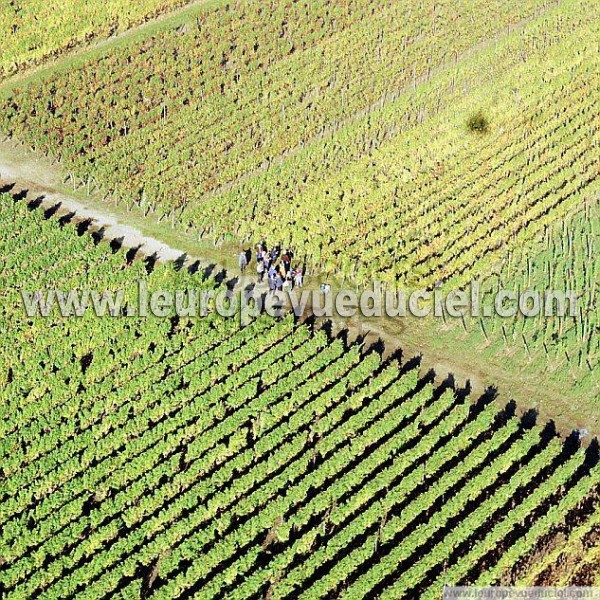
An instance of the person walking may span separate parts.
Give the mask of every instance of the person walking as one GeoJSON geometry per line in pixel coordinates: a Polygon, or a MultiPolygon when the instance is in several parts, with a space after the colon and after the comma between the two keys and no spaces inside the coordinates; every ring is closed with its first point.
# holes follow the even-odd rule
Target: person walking
{"type": "Polygon", "coordinates": [[[278,273],[275,278],[275,284],[277,291],[282,291],[283,287],[283,280],[281,274],[278,273]]]}
{"type": "Polygon", "coordinates": [[[261,259],[257,264],[258,284],[262,284],[264,278],[265,268],[264,263],[261,259]]]}
{"type": "Polygon", "coordinates": [[[296,287],[302,288],[303,286],[303,269],[301,268],[296,268],[294,271],[294,283],[296,287]]]}
{"type": "Polygon", "coordinates": [[[238,262],[241,273],[243,273],[244,272],[246,268],[248,263],[247,259],[247,255],[245,251],[243,251],[239,254],[238,258],[238,262]]]}
{"type": "Polygon", "coordinates": [[[287,250],[286,251],[281,258],[283,266],[285,270],[286,276],[289,271],[290,271],[291,267],[291,260],[287,250]]]}

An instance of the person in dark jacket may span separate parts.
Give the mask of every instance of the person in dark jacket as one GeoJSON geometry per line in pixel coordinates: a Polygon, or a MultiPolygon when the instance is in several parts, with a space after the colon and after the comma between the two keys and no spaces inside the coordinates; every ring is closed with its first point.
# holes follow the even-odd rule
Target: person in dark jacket
{"type": "Polygon", "coordinates": [[[275,284],[276,288],[278,291],[282,291],[283,287],[283,279],[281,275],[281,274],[278,273],[275,278],[275,284]]]}

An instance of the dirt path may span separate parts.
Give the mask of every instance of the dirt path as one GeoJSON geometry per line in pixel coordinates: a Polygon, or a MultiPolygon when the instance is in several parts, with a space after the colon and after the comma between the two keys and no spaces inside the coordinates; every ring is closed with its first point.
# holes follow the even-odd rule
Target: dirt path
{"type": "MultiPolygon", "coordinates": [[[[152,236],[147,231],[150,226],[147,219],[136,218],[135,213],[125,213],[118,206],[113,210],[101,197],[71,190],[64,185],[65,177],[61,167],[17,144],[6,140],[0,142],[0,188],[13,185],[11,193],[27,190],[27,198],[33,200],[41,197],[42,206],[49,208],[58,205],[57,215],[70,215],[74,222],[90,221],[93,229],[103,229],[103,239],[107,241],[117,240],[123,248],[136,248],[140,255],[153,256],[160,261],[176,261],[183,266],[198,262],[199,268],[217,275],[233,289],[242,289],[256,282],[256,277],[239,278],[232,250],[213,249],[206,255],[199,240],[186,239],[180,234],[155,225],[152,236]]],[[[566,436],[575,428],[588,428],[592,436],[596,434],[596,427],[567,402],[560,399],[562,391],[545,386],[541,392],[539,382],[520,378],[509,372],[481,364],[471,355],[461,355],[448,348],[437,349],[428,344],[426,333],[395,319],[333,319],[334,332],[347,330],[349,341],[361,337],[367,345],[383,343],[387,354],[402,350],[402,361],[421,356],[421,374],[434,370],[438,383],[450,377],[458,388],[470,387],[474,398],[478,397],[490,386],[498,386],[500,404],[515,399],[522,413],[533,407],[538,410],[541,423],[554,418],[560,431],[566,436]]],[[[307,287],[318,288],[319,278],[314,276],[307,287]]],[[[256,288],[262,293],[267,289],[264,284],[256,288]]]]}
{"type": "MultiPolygon", "coordinates": [[[[107,242],[117,241],[124,249],[136,248],[141,256],[151,256],[162,262],[178,262],[184,266],[198,263],[201,268],[209,268],[214,273],[220,273],[224,281],[232,282],[229,288],[239,290],[253,285],[259,292],[267,292],[267,285],[256,286],[256,277],[239,277],[238,273],[225,267],[230,257],[222,256],[222,260],[209,259],[148,235],[111,210],[103,200],[93,195],[87,197],[83,194],[69,193],[62,182],[65,177],[60,165],[52,164],[48,159],[38,156],[22,145],[9,140],[0,141],[0,188],[11,186],[10,192],[25,195],[29,201],[40,199],[42,208],[49,209],[57,206],[56,217],[70,215],[74,222],[90,221],[91,230],[103,229],[103,239],[107,242]]],[[[347,328],[351,340],[361,337],[368,344],[384,341],[387,355],[402,347],[406,358],[420,354],[420,348],[410,348],[398,338],[373,322],[365,322],[358,319],[334,319],[333,326],[337,332],[347,328]]],[[[475,392],[483,392],[484,388],[478,377],[458,367],[450,368],[431,356],[424,369],[434,368],[440,380],[446,379],[451,371],[459,383],[464,386],[469,379],[475,392]]],[[[314,281],[306,289],[318,289],[318,282],[314,281]]],[[[312,313],[312,308],[307,306],[306,317],[312,313]]]]}
{"type": "MultiPolygon", "coordinates": [[[[5,142],[0,144],[0,190],[11,186],[10,194],[19,194],[29,202],[39,198],[41,208],[48,209],[58,206],[54,216],[59,217],[69,215],[74,223],[90,221],[90,230],[103,229],[103,242],[117,241],[121,247],[128,249],[136,248],[139,256],[152,256],[159,262],[177,262],[185,267],[197,263],[203,269],[219,274],[223,281],[228,282],[230,289],[238,290],[253,287],[260,293],[268,292],[267,284],[256,285],[256,277],[242,277],[219,264],[200,256],[188,254],[181,249],[146,235],[138,229],[121,221],[108,208],[101,210],[96,206],[54,188],[52,184],[57,182],[57,173],[43,165],[43,159],[37,159],[31,154],[29,160],[18,161],[7,156],[11,148],[19,148],[5,142]]],[[[484,380],[480,375],[456,365],[449,365],[439,357],[418,347],[414,347],[374,322],[360,319],[322,318],[316,322],[331,321],[334,334],[346,330],[348,341],[362,339],[366,347],[383,343],[385,357],[402,350],[402,361],[421,355],[421,371],[423,375],[431,370],[435,371],[435,378],[438,383],[450,378],[459,389],[469,385],[475,397],[485,392],[484,380]]],[[[313,313],[310,304],[304,314],[305,319],[313,313]]],[[[313,284],[312,289],[318,287],[313,284]]]]}
{"type": "MultiPolygon", "coordinates": [[[[116,241],[123,249],[137,249],[138,256],[153,257],[159,262],[177,262],[184,267],[194,264],[213,273],[220,273],[224,282],[230,282],[229,289],[240,290],[252,287],[260,293],[266,293],[268,289],[266,283],[257,286],[255,277],[241,277],[220,265],[199,256],[191,255],[182,250],[169,245],[155,238],[145,235],[138,229],[119,221],[117,217],[108,210],[102,211],[87,205],[83,202],[64,193],[53,190],[20,175],[31,175],[26,164],[23,169],[7,168],[5,163],[0,163],[0,191],[9,188],[12,195],[18,194],[26,201],[39,200],[41,209],[56,208],[55,217],[70,216],[73,223],[89,222],[90,231],[103,230],[103,241],[108,243],[116,241]]],[[[420,354],[419,349],[411,349],[398,338],[371,322],[363,322],[358,319],[335,319],[332,321],[335,334],[347,329],[349,341],[361,338],[367,347],[383,342],[385,351],[384,356],[391,355],[402,347],[403,353],[402,359],[407,360],[420,354]]],[[[464,387],[468,380],[475,394],[484,393],[484,387],[479,377],[456,366],[452,367],[443,363],[428,360],[423,362],[422,373],[432,369],[436,372],[436,380],[440,382],[451,376],[459,387],[464,387]]],[[[313,313],[309,304],[303,317],[308,317],[313,313]]],[[[322,322],[331,320],[324,318],[317,320],[322,322]]],[[[317,288],[308,286],[308,290],[317,288]]]]}
{"type": "Polygon", "coordinates": [[[148,256],[155,255],[159,261],[174,261],[179,259],[185,252],[146,235],[137,229],[119,221],[117,217],[108,210],[101,211],[73,197],[56,190],[57,173],[43,167],[31,154],[31,161],[19,160],[16,154],[11,155],[11,144],[5,142],[0,145],[0,186],[15,184],[14,192],[28,191],[31,200],[38,196],[41,200],[41,206],[47,209],[59,205],[58,213],[60,216],[71,214],[76,221],[90,221],[94,228],[104,230],[104,238],[109,241],[119,240],[124,248],[139,248],[142,253],[148,256]]]}
{"type": "Polygon", "coordinates": [[[155,255],[160,262],[176,261],[185,253],[153,238],[144,235],[137,229],[119,222],[110,212],[102,213],[86,206],[79,201],[57,192],[53,192],[25,179],[2,176],[0,180],[0,186],[15,183],[15,188],[11,192],[29,191],[28,196],[32,201],[36,195],[41,199],[41,207],[48,209],[58,205],[57,216],[72,214],[75,222],[90,221],[93,229],[102,229],[104,233],[104,239],[108,241],[118,241],[126,248],[139,248],[142,253],[147,256],[155,255]]]}

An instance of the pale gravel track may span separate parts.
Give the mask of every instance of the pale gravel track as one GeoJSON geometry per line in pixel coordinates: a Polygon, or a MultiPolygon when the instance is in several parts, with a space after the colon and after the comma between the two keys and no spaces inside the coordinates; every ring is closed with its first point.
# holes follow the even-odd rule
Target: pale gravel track
{"type": "MultiPolygon", "coordinates": [[[[91,227],[104,230],[104,240],[120,240],[123,248],[140,248],[141,253],[148,256],[155,255],[158,260],[164,262],[177,260],[186,253],[152,237],[145,235],[137,229],[120,221],[108,208],[101,211],[72,196],[56,190],[56,174],[49,171],[43,163],[37,160],[31,154],[31,160],[26,161],[21,158],[11,158],[10,151],[11,143],[0,143],[0,187],[14,184],[13,193],[28,190],[28,199],[41,198],[41,205],[47,209],[60,204],[59,215],[74,213],[74,221],[91,221],[91,227]]],[[[189,256],[188,261],[196,260],[189,256]]]]}
{"type": "MultiPolygon", "coordinates": [[[[219,260],[209,260],[185,252],[154,237],[146,235],[138,229],[126,223],[126,217],[118,217],[110,210],[109,206],[93,193],[89,202],[68,192],[62,184],[64,177],[61,167],[13,142],[0,139],[0,189],[8,185],[15,185],[11,193],[28,190],[27,200],[34,200],[42,196],[42,206],[49,209],[60,202],[59,215],[74,213],[73,222],[80,222],[90,219],[94,230],[103,228],[103,240],[109,242],[116,239],[123,248],[137,250],[136,256],[153,256],[158,262],[175,262],[185,266],[198,262],[198,268],[215,275],[232,290],[248,289],[256,283],[256,276],[241,278],[238,270],[228,271],[222,267],[219,260]]],[[[409,341],[398,323],[390,323],[385,319],[380,324],[357,317],[350,319],[333,318],[332,325],[334,332],[347,331],[349,342],[361,338],[366,347],[383,342],[386,356],[400,349],[404,360],[417,356],[421,357],[420,368],[422,375],[433,369],[437,383],[450,377],[457,389],[469,385],[475,396],[484,393],[490,384],[499,385],[499,402],[503,403],[514,398],[519,402],[520,411],[524,411],[533,406],[539,410],[541,421],[557,418],[551,402],[549,410],[544,403],[556,398],[556,391],[548,389],[548,398],[543,398],[544,402],[531,403],[535,395],[526,384],[520,392],[515,394],[513,374],[495,371],[491,373],[467,360],[457,360],[450,349],[440,352],[425,346],[418,340],[409,341]]],[[[573,427],[595,429],[590,423],[558,419],[559,429],[567,436],[573,427]]],[[[311,288],[318,287],[319,278],[316,274],[311,288]]],[[[312,307],[308,306],[303,316],[308,317],[312,312],[312,307]]],[[[261,293],[266,292],[266,285],[254,288],[261,293]]],[[[320,324],[328,319],[316,319],[320,324]]]]}

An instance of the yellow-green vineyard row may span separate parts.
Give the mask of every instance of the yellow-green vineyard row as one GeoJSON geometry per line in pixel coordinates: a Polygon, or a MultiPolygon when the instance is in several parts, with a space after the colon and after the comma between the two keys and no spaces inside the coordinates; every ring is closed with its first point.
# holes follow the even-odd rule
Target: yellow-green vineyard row
{"type": "Polygon", "coordinates": [[[17,72],[62,54],[67,50],[123,31],[152,17],[190,2],[190,0],[70,0],[66,2],[57,0],[22,0],[11,2],[7,0],[0,5],[0,30],[2,34],[0,45],[0,80],[17,72]]]}
{"type": "Polygon", "coordinates": [[[218,243],[228,240],[256,241],[262,238],[291,245],[312,266],[340,277],[365,282],[377,277],[391,284],[426,285],[449,279],[461,285],[484,270],[507,247],[513,247],[580,199],[598,177],[597,43],[598,21],[587,0],[567,0],[559,5],[535,2],[432,2],[410,7],[389,2],[375,10],[369,2],[357,0],[344,3],[249,3],[227,12],[216,6],[203,20],[175,30],[168,28],[115,49],[82,65],[12,91],[5,102],[0,129],[61,160],[73,174],[153,216],[218,243]],[[470,112],[482,107],[489,113],[492,128],[487,136],[468,134],[465,124],[470,112]]]}

